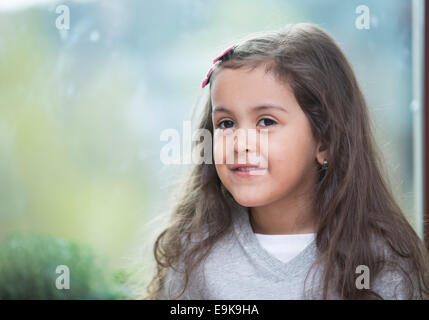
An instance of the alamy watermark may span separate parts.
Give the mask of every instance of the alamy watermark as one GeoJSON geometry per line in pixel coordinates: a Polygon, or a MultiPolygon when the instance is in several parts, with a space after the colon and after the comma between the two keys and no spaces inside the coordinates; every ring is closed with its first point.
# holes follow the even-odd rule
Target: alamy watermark
{"type": "Polygon", "coordinates": [[[55,284],[57,289],[60,290],[69,290],[70,288],[70,271],[68,266],[66,265],[58,265],[56,268],[56,274],[60,274],[56,279],[55,284]]]}
{"type": "Polygon", "coordinates": [[[355,13],[360,15],[356,17],[355,22],[355,27],[360,30],[365,29],[369,30],[370,28],[370,10],[368,6],[364,5],[360,5],[356,7],[355,12],[355,13]]]}
{"type": "Polygon", "coordinates": [[[57,29],[60,30],[69,30],[70,28],[70,10],[68,6],[66,5],[58,5],[56,8],[56,13],[60,15],[56,18],[55,24],[57,29]]]}
{"type": "Polygon", "coordinates": [[[356,271],[354,271],[358,274],[360,274],[356,279],[355,284],[357,289],[361,290],[362,289],[370,289],[370,271],[368,266],[364,265],[360,265],[356,267],[356,271]]]}
{"type": "Polygon", "coordinates": [[[183,130],[182,137],[177,129],[172,128],[163,130],[160,135],[160,141],[167,142],[162,148],[160,152],[160,159],[162,163],[166,165],[175,164],[212,164],[214,159],[215,164],[249,164],[256,165],[260,168],[268,168],[268,154],[269,150],[268,141],[268,129],[262,129],[257,131],[256,129],[235,129],[215,130],[213,136],[210,130],[204,129],[198,129],[192,132],[191,121],[183,121],[183,130]],[[200,141],[198,148],[194,151],[191,144],[195,141],[200,141]],[[234,160],[237,153],[238,161],[234,160]]]}

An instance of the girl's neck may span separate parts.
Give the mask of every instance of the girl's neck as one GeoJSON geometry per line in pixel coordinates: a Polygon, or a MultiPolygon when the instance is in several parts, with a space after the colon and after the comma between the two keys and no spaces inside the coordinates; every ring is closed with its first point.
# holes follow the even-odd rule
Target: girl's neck
{"type": "Polygon", "coordinates": [[[291,234],[316,233],[316,220],[314,217],[312,208],[307,204],[310,203],[302,198],[295,198],[293,202],[288,199],[284,199],[268,205],[250,208],[250,222],[254,233],[265,234],[291,234]]]}

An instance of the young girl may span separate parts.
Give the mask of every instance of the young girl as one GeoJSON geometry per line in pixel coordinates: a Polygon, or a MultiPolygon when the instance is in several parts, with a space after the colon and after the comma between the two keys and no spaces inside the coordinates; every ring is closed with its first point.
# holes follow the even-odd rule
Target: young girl
{"type": "MultiPolygon", "coordinates": [[[[428,294],[429,270],[428,252],[398,206],[382,173],[383,168],[376,152],[365,101],[349,63],[332,38],[321,29],[310,24],[296,24],[275,32],[261,33],[247,38],[227,50],[216,59],[203,84],[210,93],[198,128],[212,132],[213,162],[195,165],[182,189],[182,194],[172,214],[169,226],[157,237],[153,248],[158,270],[147,288],[146,299],[426,299],[428,294]],[[251,143],[250,132],[246,143],[239,143],[237,137],[256,129],[256,143],[251,143]],[[234,144],[222,143],[228,137],[234,136],[234,144]],[[261,135],[267,136],[267,144],[260,139],[261,135]],[[249,162],[252,156],[257,162],[249,162]]],[[[203,153],[203,142],[197,141],[194,147],[203,153]]]]}

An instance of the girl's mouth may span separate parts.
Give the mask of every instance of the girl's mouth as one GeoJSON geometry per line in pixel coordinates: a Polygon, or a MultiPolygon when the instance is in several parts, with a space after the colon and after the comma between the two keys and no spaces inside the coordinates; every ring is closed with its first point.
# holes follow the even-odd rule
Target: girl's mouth
{"type": "Polygon", "coordinates": [[[252,167],[239,167],[233,170],[234,175],[236,175],[240,177],[259,176],[265,174],[265,173],[267,169],[266,168],[252,167]]]}

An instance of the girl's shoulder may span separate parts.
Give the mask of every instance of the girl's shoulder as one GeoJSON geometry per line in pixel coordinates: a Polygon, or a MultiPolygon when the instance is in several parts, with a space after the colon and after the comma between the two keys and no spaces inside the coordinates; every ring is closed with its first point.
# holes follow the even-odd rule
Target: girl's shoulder
{"type": "MultiPolygon", "coordinates": [[[[387,300],[393,300],[422,299],[419,286],[419,278],[416,272],[414,262],[411,258],[407,258],[403,257],[394,250],[386,239],[382,238],[378,238],[375,243],[378,253],[378,262],[380,262],[382,266],[381,271],[377,274],[376,278],[370,281],[372,285],[371,289],[382,297],[387,300]]],[[[369,270],[369,275],[371,278],[371,270],[369,270]]]]}
{"type": "Polygon", "coordinates": [[[206,287],[204,286],[205,280],[204,270],[205,270],[207,262],[213,254],[219,250],[219,246],[222,247],[225,242],[227,236],[220,239],[214,244],[206,257],[190,272],[186,270],[189,265],[185,263],[184,259],[185,253],[189,252],[193,245],[197,244],[208,237],[208,232],[202,232],[198,234],[192,234],[186,241],[183,237],[181,240],[184,244],[189,246],[181,254],[178,259],[173,265],[168,267],[166,271],[165,281],[158,299],[163,300],[169,300],[173,299],[184,300],[200,300],[205,298],[206,287]],[[186,277],[188,282],[185,288],[186,277]]]}

